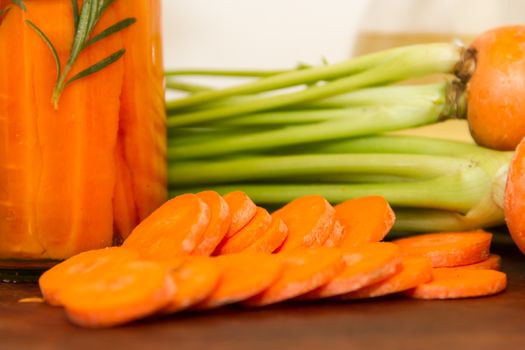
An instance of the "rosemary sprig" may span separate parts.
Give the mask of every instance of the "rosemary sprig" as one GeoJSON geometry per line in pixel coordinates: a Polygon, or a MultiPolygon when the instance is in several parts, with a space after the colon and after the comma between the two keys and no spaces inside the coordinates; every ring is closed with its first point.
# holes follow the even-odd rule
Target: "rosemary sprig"
{"type": "MultiPolygon", "coordinates": [[[[63,65],[59,58],[56,48],[44,32],[34,23],[29,20],[26,20],[27,25],[36,32],[39,37],[45,42],[51,53],[55,62],[57,73],[57,77],[52,96],[52,102],[55,109],[58,109],[59,102],[65,88],[70,84],[78,80],[98,72],[120,59],[125,54],[125,48],[121,49],[113,53],[92,65],[71,76],[71,72],[79,56],[85,48],[98,42],[130,26],[136,22],[136,18],[126,18],[112,25],[93,36],[93,31],[100,19],[107,9],[115,0],[84,0],[81,7],[79,8],[76,0],[71,0],[75,33],[67,62],[63,65]]],[[[22,0],[11,0],[18,5],[25,7],[22,0]]]]}

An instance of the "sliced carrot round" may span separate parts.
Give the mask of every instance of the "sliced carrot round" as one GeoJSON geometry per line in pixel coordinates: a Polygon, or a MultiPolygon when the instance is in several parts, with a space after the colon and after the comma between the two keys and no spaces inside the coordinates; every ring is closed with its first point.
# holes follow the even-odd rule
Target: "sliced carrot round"
{"type": "Polygon", "coordinates": [[[224,198],[228,205],[230,210],[231,216],[231,224],[229,230],[226,235],[226,238],[233,236],[237,232],[250,222],[255,215],[257,207],[253,201],[249,198],[247,194],[241,191],[233,191],[233,192],[226,194],[224,198]]]}
{"type": "Polygon", "coordinates": [[[231,216],[229,207],[225,200],[216,191],[205,191],[197,194],[197,196],[205,202],[209,206],[211,216],[209,224],[200,243],[192,253],[192,255],[196,255],[207,256],[211,255],[225,236],[229,229],[231,224],[231,216]]]}
{"type": "Polygon", "coordinates": [[[520,250],[525,254],[525,221],[523,218],[523,214],[525,210],[525,137],[519,144],[515,151],[509,168],[505,191],[504,208],[506,224],[513,240],[520,250]]]}
{"type": "Polygon", "coordinates": [[[485,296],[495,294],[501,292],[506,288],[507,282],[506,274],[498,271],[490,270],[454,269],[435,269],[433,281],[420,285],[413,289],[405,293],[413,298],[424,299],[452,299],[474,297],[485,296]]]}
{"type": "Polygon", "coordinates": [[[333,279],[321,287],[301,297],[300,300],[308,300],[325,298],[348,293],[364,287],[384,280],[398,273],[401,268],[401,260],[398,247],[392,243],[380,242],[382,243],[370,243],[343,250],[343,258],[345,262],[345,269],[333,279]]]}
{"type": "Polygon", "coordinates": [[[198,309],[207,309],[235,303],[245,300],[261,292],[276,282],[282,271],[283,265],[279,258],[274,255],[257,253],[240,253],[236,254],[225,255],[211,258],[221,271],[221,279],[217,287],[212,294],[196,307],[198,309]]]}
{"type": "Polygon", "coordinates": [[[343,224],[346,232],[345,238],[341,244],[341,247],[349,247],[358,244],[372,242],[377,242],[382,241],[392,227],[395,221],[395,214],[386,199],[380,196],[368,196],[349,200],[335,206],[335,209],[338,220],[343,224]]]}
{"type": "Polygon", "coordinates": [[[62,295],[64,307],[69,318],[72,322],[84,327],[97,328],[115,326],[146,317],[160,310],[168,305],[175,291],[175,286],[167,270],[160,264],[149,261],[131,261],[109,267],[100,271],[95,275],[85,276],[64,290],[62,295]]]}
{"type": "Polygon", "coordinates": [[[449,267],[435,268],[434,271],[443,269],[444,270],[459,269],[463,269],[486,270],[500,270],[501,266],[501,258],[499,255],[491,254],[488,259],[482,261],[478,263],[466,265],[455,267],[449,267]]]}
{"type": "Polygon", "coordinates": [[[167,259],[179,255],[186,255],[194,251],[204,234],[210,221],[210,211],[207,204],[194,194],[185,194],[176,197],[168,201],[154,212],[135,228],[131,234],[124,242],[123,247],[138,251],[142,257],[156,260],[167,259]]]}
{"type": "Polygon", "coordinates": [[[416,287],[432,280],[433,273],[432,264],[429,258],[421,256],[403,257],[402,266],[400,272],[385,280],[344,295],[339,298],[344,299],[354,299],[371,298],[383,296],[405,291],[416,287]]]}
{"type": "Polygon", "coordinates": [[[321,247],[331,234],[335,221],[335,210],[322,196],[314,195],[299,198],[292,201],[274,213],[273,216],[283,220],[289,229],[288,237],[279,250],[281,252],[290,251],[300,247],[321,247]]]}
{"type": "Polygon", "coordinates": [[[42,275],[39,280],[39,284],[43,297],[48,304],[57,306],[62,304],[62,300],[61,295],[65,288],[75,283],[86,278],[96,277],[102,271],[112,266],[131,261],[137,260],[139,257],[137,252],[119,247],[112,247],[103,249],[84,252],[74,256],[56,265],[42,275]]]}
{"type": "Polygon", "coordinates": [[[488,258],[492,236],[490,233],[480,230],[468,232],[456,232],[438,233],[418,235],[396,240],[393,242],[400,247],[402,255],[424,255],[431,259],[433,267],[452,267],[472,264],[480,262],[488,258]]]}
{"type": "Polygon", "coordinates": [[[288,229],[285,223],[281,219],[275,218],[277,219],[272,219],[272,223],[268,228],[264,235],[244,250],[246,252],[272,253],[280,247],[286,239],[288,235],[288,229]]]}
{"type": "Polygon", "coordinates": [[[263,208],[257,206],[257,212],[254,218],[239,231],[232,236],[223,240],[214,252],[215,255],[220,255],[237,253],[241,252],[263,236],[270,226],[272,221],[272,218],[268,212],[263,208]]]}
{"type": "Polygon", "coordinates": [[[343,243],[346,238],[347,231],[346,231],[344,226],[340,221],[336,219],[334,223],[334,225],[330,234],[327,239],[324,243],[323,246],[328,247],[341,247],[343,243]]]}
{"type": "Polygon", "coordinates": [[[284,264],[284,269],[280,278],[273,284],[261,293],[246,301],[243,305],[250,306],[263,306],[276,303],[297,297],[313,290],[327,283],[340,273],[344,267],[342,252],[338,249],[322,247],[304,249],[300,248],[290,252],[279,254],[284,264]]]}
{"type": "Polygon", "coordinates": [[[170,272],[171,276],[174,281],[176,286],[176,290],[168,306],[163,312],[172,313],[187,309],[201,302],[211,295],[218,285],[221,275],[221,271],[218,265],[214,263],[211,258],[203,257],[187,257],[181,265],[175,262],[174,269],[170,272]]]}

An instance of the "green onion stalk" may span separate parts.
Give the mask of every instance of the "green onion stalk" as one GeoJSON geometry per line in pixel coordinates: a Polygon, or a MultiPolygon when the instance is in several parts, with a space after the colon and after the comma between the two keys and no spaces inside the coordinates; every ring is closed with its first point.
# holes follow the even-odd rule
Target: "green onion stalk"
{"type": "Polygon", "coordinates": [[[167,72],[168,88],[186,93],[185,97],[168,100],[168,178],[171,195],[213,189],[223,194],[242,189],[260,205],[275,208],[295,198],[309,194],[321,194],[334,204],[353,198],[372,195],[383,195],[394,208],[397,217],[395,229],[406,232],[461,230],[495,226],[504,223],[503,200],[507,167],[513,154],[486,149],[469,143],[412,136],[391,135],[392,132],[440,122],[452,118],[463,118],[466,112],[463,83],[453,75],[461,68],[462,48],[452,44],[425,44],[392,49],[354,58],[344,62],[316,67],[303,66],[287,71],[244,71],[183,70],[167,72]],[[248,82],[222,88],[191,84],[182,80],[187,75],[222,76],[248,78],[248,82]],[[443,75],[443,83],[415,84],[406,81],[436,74],[443,75]]]}

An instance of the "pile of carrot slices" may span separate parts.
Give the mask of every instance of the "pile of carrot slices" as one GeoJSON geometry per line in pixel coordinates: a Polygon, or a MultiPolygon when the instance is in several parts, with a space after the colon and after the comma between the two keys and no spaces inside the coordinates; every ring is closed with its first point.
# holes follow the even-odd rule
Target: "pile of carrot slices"
{"type": "Polygon", "coordinates": [[[57,265],[42,275],[39,282],[44,299],[51,305],[63,306],[70,320],[79,326],[95,328],[116,326],[154,315],[163,315],[189,310],[206,310],[234,304],[246,307],[259,307],[291,300],[299,302],[328,298],[342,300],[369,298],[395,294],[421,299],[450,299],[493,295],[506,288],[506,275],[500,271],[500,257],[490,254],[491,234],[484,231],[437,233],[409,237],[387,242],[382,241],[395,223],[395,215],[383,197],[368,197],[349,200],[334,207],[321,196],[312,195],[296,199],[273,213],[259,207],[243,192],[234,192],[224,196],[212,191],[195,194],[186,194],[171,199],[138,226],[121,246],[81,253],[57,265]]]}

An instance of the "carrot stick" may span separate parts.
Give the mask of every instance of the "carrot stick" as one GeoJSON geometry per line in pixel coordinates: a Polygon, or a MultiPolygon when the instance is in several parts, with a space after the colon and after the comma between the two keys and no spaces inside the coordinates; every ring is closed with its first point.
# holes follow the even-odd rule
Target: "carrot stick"
{"type": "Polygon", "coordinates": [[[48,304],[57,306],[62,305],[62,292],[71,285],[90,277],[96,278],[100,272],[114,265],[118,265],[125,262],[136,260],[139,258],[138,253],[124,248],[113,247],[97,250],[88,251],[74,256],[60,263],[44,273],[39,280],[39,284],[41,292],[45,300],[48,304]]]}
{"type": "Polygon", "coordinates": [[[124,247],[138,251],[142,257],[149,258],[156,260],[167,259],[180,255],[187,255],[194,251],[200,241],[201,241],[210,221],[210,211],[206,203],[194,194],[184,194],[176,197],[168,201],[137,226],[123,244],[124,247]]]}
{"type": "Polygon", "coordinates": [[[243,192],[239,191],[234,191],[225,195],[224,198],[228,205],[230,209],[231,215],[231,225],[229,230],[227,234],[226,233],[226,238],[233,236],[236,232],[240,231],[243,227],[249,223],[256,214],[257,208],[253,201],[243,192]]]}
{"type": "Polygon", "coordinates": [[[477,263],[455,267],[449,267],[435,268],[434,271],[442,270],[460,269],[460,270],[464,269],[485,270],[501,270],[501,258],[499,255],[491,254],[488,259],[482,261],[477,263]]]}
{"type": "Polygon", "coordinates": [[[401,260],[398,247],[392,243],[368,243],[363,245],[343,250],[343,258],[345,262],[345,267],[343,271],[328,283],[301,297],[300,300],[308,300],[324,298],[340,295],[352,292],[364,287],[377,283],[394,275],[401,270],[401,260]]]}
{"type": "Polygon", "coordinates": [[[213,262],[218,266],[222,273],[220,282],[218,286],[207,299],[195,307],[198,309],[208,309],[239,302],[247,299],[261,292],[275,283],[281,274],[283,267],[281,260],[274,255],[255,253],[241,253],[214,257],[213,262]]]}
{"type": "Polygon", "coordinates": [[[243,304],[247,306],[263,306],[276,303],[297,297],[307,293],[326,284],[335,277],[343,270],[345,265],[343,259],[342,252],[338,249],[322,247],[304,249],[300,248],[293,251],[279,254],[284,264],[284,271],[278,280],[261,293],[247,300],[243,304]]]}
{"type": "MultiPolygon", "coordinates": [[[[28,67],[26,60],[32,50],[32,31],[23,23],[25,14],[15,7],[11,6],[8,14],[3,19],[0,28],[0,67],[10,67],[2,70],[0,77],[0,134],[3,140],[0,144],[0,182],[2,186],[0,193],[0,218],[0,230],[2,238],[0,242],[0,257],[5,258],[17,258],[12,254],[16,251],[20,258],[32,258],[45,256],[45,250],[38,238],[38,233],[30,227],[36,227],[36,218],[34,213],[38,188],[38,179],[41,174],[41,157],[36,119],[29,116],[36,116],[36,107],[34,103],[26,103],[34,100],[34,90],[31,84],[24,84],[20,82],[33,82],[36,72],[28,67]],[[25,142],[8,142],[8,135],[15,137],[25,142]]],[[[9,5],[4,1],[3,6],[9,5]]]]}
{"type": "Polygon", "coordinates": [[[272,218],[268,212],[264,208],[258,207],[255,217],[243,228],[232,236],[222,241],[217,248],[214,253],[216,255],[239,253],[248,247],[262,237],[271,225],[272,218]]]}
{"type": "Polygon", "coordinates": [[[423,255],[430,258],[434,267],[452,267],[472,264],[480,262],[488,258],[492,236],[490,233],[480,230],[468,232],[454,232],[426,234],[399,239],[394,241],[400,248],[402,254],[407,255],[423,255]]]}
{"type": "Polygon", "coordinates": [[[100,271],[95,275],[85,276],[64,290],[62,297],[67,316],[72,322],[83,327],[94,328],[113,327],[146,317],[165,308],[171,301],[176,288],[172,279],[166,268],[160,264],[150,261],[130,261],[112,265],[100,271]]]}
{"type": "Polygon", "coordinates": [[[229,229],[231,224],[231,216],[229,207],[225,200],[217,192],[211,191],[205,191],[197,194],[197,196],[207,204],[211,212],[211,217],[210,222],[202,240],[192,254],[193,255],[198,255],[207,256],[211,255],[225,236],[229,229]]]}
{"type": "Polygon", "coordinates": [[[335,210],[323,197],[316,195],[312,195],[299,198],[292,201],[277,211],[273,213],[273,217],[283,219],[289,230],[287,239],[279,249],[280,253],[293,250],[298,247],[320,247],[327,240],[333,229],[335,222],[335,210]]]}
{"type": "Polygon", "coordinates": [[[288,235],[288,229],[286,225],[281,219],[272,219],[272,222],[265,233],[257,240],[252,244],[242,251],[247,252],[272,253],[280,247],[286,239],[288,235]]]}
{"type": "Polygon", "coordinates": [[[350,247],[357,244],[372,242],[377,242],[382,241],[394,224],[395,219],[395,215],[389,204],[383,197],[377,196],[369,196],[360,198],[352,199],[335,206],[336,215],[345,228],[346,232],[346,238],[341,244],[342,247],[350,247]]]}
{"type": "Polygon", "coordinates": [[[346,238],[347,232],[344,225],[342,224],[340,220],[336,219],[334,225],[330,234],[326,241],[324,242],[323,246],[328,247],[341,247],[346,238]]]}
{"type": "Polygon", "coordinates": [[[433,275],[434,277],[432,281],[418,286],[410,291],[405,292],[405,294],[418,299],[452,299],[474,297],[485,296],[499,293],[505,289],[507,284],[506,274],[498,271],[490,270],[455,269],[435,269],[433,275]]]}
{"type": "Polygon", "coordinates": [[[162,264],[171,268],[171,276],[176,286],[176,290],[172,297],[171,301],[167,308],[163,311],[166,313],[173,313],[187,309],[201,302],[210,296],[212,292],[216,289],[220,280],[221,271],[218,265],[213,262],[213,260],[206,257],[187,257],[181,263],[180,259],[175,259],[170,266],[165,263],[162,264]]]}
{"type": "Polygon", "coordinates": [[[139,219],[143,220],[167,199],[166,137],[163,74],[162,38],[160,24],[160,1],[120,0],[112,4],[120,19],[132,17],[136,18],[136,23],[120,33],[126,53],[122,58],[124,70],[120,109],[119,137],[124,149],[124,159],[132,181],[133,194],[139,219]]]}
{"type": "Polygon", "coordinates": [[[373,298],[392,294],[408,290],[432,280],[433,273],[432,264],[429,258],[421,256],[404,257],[402,263],[402,268],[400,272],[385,280],[339,297],[344,300],[351,299],[373,298]]]}

